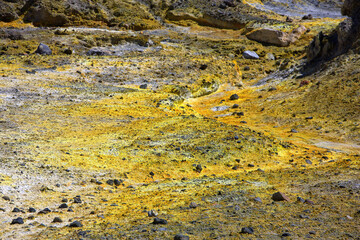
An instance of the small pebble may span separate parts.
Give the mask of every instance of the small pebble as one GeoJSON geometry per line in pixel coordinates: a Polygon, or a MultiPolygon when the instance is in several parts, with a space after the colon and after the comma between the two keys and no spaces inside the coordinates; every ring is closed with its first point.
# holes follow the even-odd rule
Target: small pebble
{"type": "Polygon", "coordinates": [[[198,204],[194,202],[191,202],[189,206],[191,208],[197,208],[198,206],[198,204]]]}
{"type": "Polygon", "coordinates": [[[30,207],[28,211],[29,212],[36,212],[36,209],[31,207],[30,207]]]}
{"type": "Polygon", "coordinates": [[[117,186],[121,185],[122,182],[117,179],[114,179],[114,183],[116,187],[117,186]]]}
{"type": "Polygon", "coordinates": [[[232,94],[234,95],[231,95],[229,99],[231,100],[235,100],[239,99],[239,96],[236,94],[232,94]]]}
{"type": "Polygon", "coordinates": [[[55,217],[52,222],[55,223],[59,223],[63,222],[61,218],[59,217],[55,217]]]}
{"type": "Polygon", "coordinates": [[[12,220],[11,225],[16,224],[24,224],[23,218],[19,217],[17,218],[12,220]]]}
{"type": "Polygon", "coordinates": [[[241,229],[241,233],[253,234],[254,232],[253,228],[251,227],[245,227],[241,229]]]}
{"type": "Polygon", "coordinates": [[[148,212],[148,216],[151,217],[156,217],[158,214],[156,210],[151,210],[149,211],[148,212]]]}
{"type": "Polygon", "coordinates": [[[7,201],[10,201],[10,198],[7,196],[3,196],[2,198],[7,201]]]}
{"type": "Polygon", "coordinates": [[[82,227],[83,226],[81,222],[77,221],[72,222],[69,226],[70,227],[82,227]]]}
{"type": "Polygon", "coordinates": [[[289,233],[284,233],[280,236],[285,237],[291,236],[291,234],[289,233]]]}
{"type": "Polygon", "coordinates": [[[65,203],[64,203],[60,205],[59,208],[68,208],[68,205],[65,203]]]}
{"type": "Polygon", "coordinates": [[[106,181],[107,184],[111,186],[115,185],[114,184],[114,180],[109,179],[109,180],[106,181]]]}
{"type": "Polygon", "coordinates": [[[163,224],[164,225],[168,223],[167,220],[158,218],[156,218],[158,217],[154,218],[153,224],[157,225],[158,224],[163,224]]]}
{"type": "Polygon", "coordinates": [[[21,210],[20,209],[15,207],[12,211],[13,212],[21,212],[21,210]]]}
{"type": "Polygon", "coordinates": [[[82,201],[80,197],[78,196],[76,197],[74,197],[73,202],[76,203],[82,203],[82,201]]]}

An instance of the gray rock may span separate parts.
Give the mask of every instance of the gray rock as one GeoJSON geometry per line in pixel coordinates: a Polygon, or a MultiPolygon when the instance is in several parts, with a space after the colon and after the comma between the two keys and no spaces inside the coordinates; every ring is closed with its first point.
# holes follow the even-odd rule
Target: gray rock
{"type": "Polygon", "coordinates": [[[269,60],[275,60],[275,56],[271,53],[267,53],[266,55],[266,59],[269,60]]]}
{"type": "Polygon", "coordinates": [[[36,51],[34,52],[39,54],[42,55],[51,55],[52,53],[52,51],[46,44],[40,43],[36,51]]]}
{"type": "Polygon", "coordinates": [[[148,216],[151,217],[156,217],[158,214],[156,210],[151,210],[149,211],[148,212],[148,216]]]}
{"type": "Polygon", "coordinates": [[[280,192],[277,192],[272,195],[272,200],[277,201],[289,201],[289,198],[284,194],[280,192]]]}
{"type": "Polygon", "coordinates": [[[243,57],[246,59],[258,59],[260,58],[256,52],[252,51],[246,51],[243,53],[243,57]]]}
{"type": "Polygon", "coordinates": [[[82,227],[83,226],[81,222],[77,221],[72,222],[69,226],[70,227],[82,227]]]}

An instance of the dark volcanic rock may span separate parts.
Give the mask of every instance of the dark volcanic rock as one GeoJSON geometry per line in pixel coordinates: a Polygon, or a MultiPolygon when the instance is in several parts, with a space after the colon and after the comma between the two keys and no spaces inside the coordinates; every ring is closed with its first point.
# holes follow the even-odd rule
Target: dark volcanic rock
{"type": "Polygon", "coordinates": [[[72,222],[69,226],[70,227],[82,227],[83,226],[81,222],[77,221],[72,222]]]}
{"type": "Polygon", "coordinates": [[[253,228],[251,227],[245,227],[241,229],[241,233],[253,234],[254,232],[253,228]]]}
{"type": "Polygon", "coordinates": [[[34,52],[42,55],[50,55],[52,54],[52,50],[46,45],[42,43],[40,43],[36,51],[34,52]]]}
{"type": "Polygon", "coordinates": [[[313,40],[309,46],[307,50],[307,57],[309,62],[328,60],[346,52],[351,48],[360,48],[360,2],[357,0],[345,0],[344,4],[342,8],[342,14],[350,17],[345,20],[339,24],[335,30],[328,35],[324,35],[321,31],[313,40]]]}
{"type": "Polygon", "coordinates": [[[28,209],[28,211],[34,213],[32,212],[36,212],[36,209],[31,207],[28,209]]]}
{"type": "Polygon", "coordinates": [[[68,205],[65,203],[64,203],[60,205],[59,208],[68,208],[68,205]]]}
{"type": "Polygon", "coordinates": [[[157,225],[158,224],[163,224],[164,225],[168,223],[167,220],[158,218],[156,218],[158,217],[154,218],[153,224],[157,225]]]}
{"type": "Polygon", "coordinates": [[[23,218],[19,217],[17,218],[12,220],[11,225],[16,224],[24,224],[23,218]]]}
{"type": "Polygon", "coordinates": [[[7,196],[3,196],[2,198],[7,201],[10,201],[10,198],[7,196]]]}
{"type": "Polygon", "coordinates": [[[272,195],[272,200],[277,201],[289,201],[289,198],[287,196],[280,192],[277,192],[272,195]]]}

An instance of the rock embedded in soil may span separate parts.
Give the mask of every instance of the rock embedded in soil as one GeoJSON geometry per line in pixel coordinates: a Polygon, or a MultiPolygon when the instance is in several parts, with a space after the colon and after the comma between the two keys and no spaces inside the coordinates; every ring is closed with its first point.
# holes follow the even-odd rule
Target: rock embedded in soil
{"type": "Polygon", "coordinates": [[[68,205],[65,203],[64,203],[60,205],[59,208],[68,208],[68,205]]]}
{"type": "Polygon", "coordinates": [[[82,227],[83,226],[81,222],[77,221],[72,222],[69,226],[70,227],[82,227]]]}
{"type": "Polygon", "coordinates": [[[59,223],[63,222],[61,218],[59,217],[55,217],[52,222],[55,223],[59,223]]]}
{"type": "Polygon", "coordinates": [[[156,210],[151,210],[149,211],[148,212],[148,216],[151,217],[156,217],[158,214],[156,210]]]}
{"type": "Polygon", "coordinates": [[[3,196],[2,198],[7,201],[10,201],[10,198],[7,196],[3,196]]]}
{"type": "Polygon", "coordinates": [[[254,231],[252,227],[244,227],[241,229],[241,233],[252,234],[254,234],[254,231]]]}
{"type": "Polygon", "coordinates": [[[272,195],[272,200],[277,201],[290,201],[290,199],[284,194],[280,192],[277,192],[272,195]]]}
{"type": "Polygon", "coordinates": [[[81,196],[76,196],[78,197],[74,197],[73,202],[76,203],[82,203],[82,201],[80,197],[81,196]]]}
{"type": "Polygon", "coordinates": [[[239,96],[236,94],[232,94],[229,99],[231,100],[235,100],[239,99],[239,96]]]}
{"type": "Polygon", "coordinates": [[[39,212],[38,214],[46,214],[51,212],[52,211],[48,208],[46,208],[40,211],[39,212]]]}
{"type": "Polygon", "coordinates": [[[21,212],[21,210],[20,209],[15,207],[12,211],[13,212],[21,212]]]}
{"type": "Polygon", "coordinates": [[[31,213],[36,212],[36,209],[31,207],[30,207],[28,210],[28,212],[33,212],[31,213]]]}
{"type": "Polygon", "coordinates": [[[286,232],[287,233],[284,233],[280,236],[283,237],[287,237],[291,236],[291,234],[286,232]]]}
{"type": "Polygon", "coordinates": [[[110,179],[106,181],[107,184],[111,186],[115,185],[114,184],[114,180],[110,179]]]}
{"type": "Polygon", "coordinates": [[[189,240],[190,239],[189,236],[180,234],[178,234],[174,236],[174,240],[189,240]]]}
{"type": "Polygon", "coordinates": [[[247,52],[246,50],[243,54],[243,57],[246,59],[258,59],[260,58],[256,52],[247,50],[247,52]]]}
{"type": "Polygon", "coordinates": [[[168,224],[167,220],[158,218],[156,218],[158,217],[154,218],[153,224],[157,225],[160,224],[164,225],[168,224]]]}
{"type": "Polygon", "coordinates": [[[18,224],[24,224],[23,218],[19,217],[17,218],[12,220],[11,225],[18,224]]]}
{"type": "Polygon", "coordinates": [[[52,53],[52,51],[46,44],[40,43],[36,51],[34,52],[39,54],[42,55],[51,55],[52,53]]]}

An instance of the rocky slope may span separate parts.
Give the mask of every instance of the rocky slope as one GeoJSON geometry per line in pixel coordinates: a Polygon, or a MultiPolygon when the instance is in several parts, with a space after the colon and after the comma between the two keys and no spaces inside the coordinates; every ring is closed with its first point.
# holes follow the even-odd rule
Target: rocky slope
{"type": "MultiPolygon", "coordinates": [[[[0,3],[15,10],[14,18],[2,18],[0,34],[0,223],[0,239],[306,239],[356,239],[360,237],[358,229],[359,218],[360,108],[360,57],[356,42],[350,47],[345,45],[350,35],[338,35],[337,48],[326,45],[341,19],[313,19],[291,18],[253,8],[251,4],[261,1],[160,1],[52,1],[4,1],[0,3]],[[282,47],[247,38],[253,30],[268,28],[290,36],[296,28],[307,29],[292,42],[282,47]],[[307,64],[320,33],[324,32],[319,51],[311,64],[307,64]],[[38,28],[42,23],[56,25],[61,22],[62,27],[38,28]],[[99,28],[76,27],[80,25],[99,28]],[[120,8],[122,14],[114,14],[120,8]]],[[[348,21],[358,23],[358,1],[345,1],[342,12],[352,18],[348,21]]]]}

